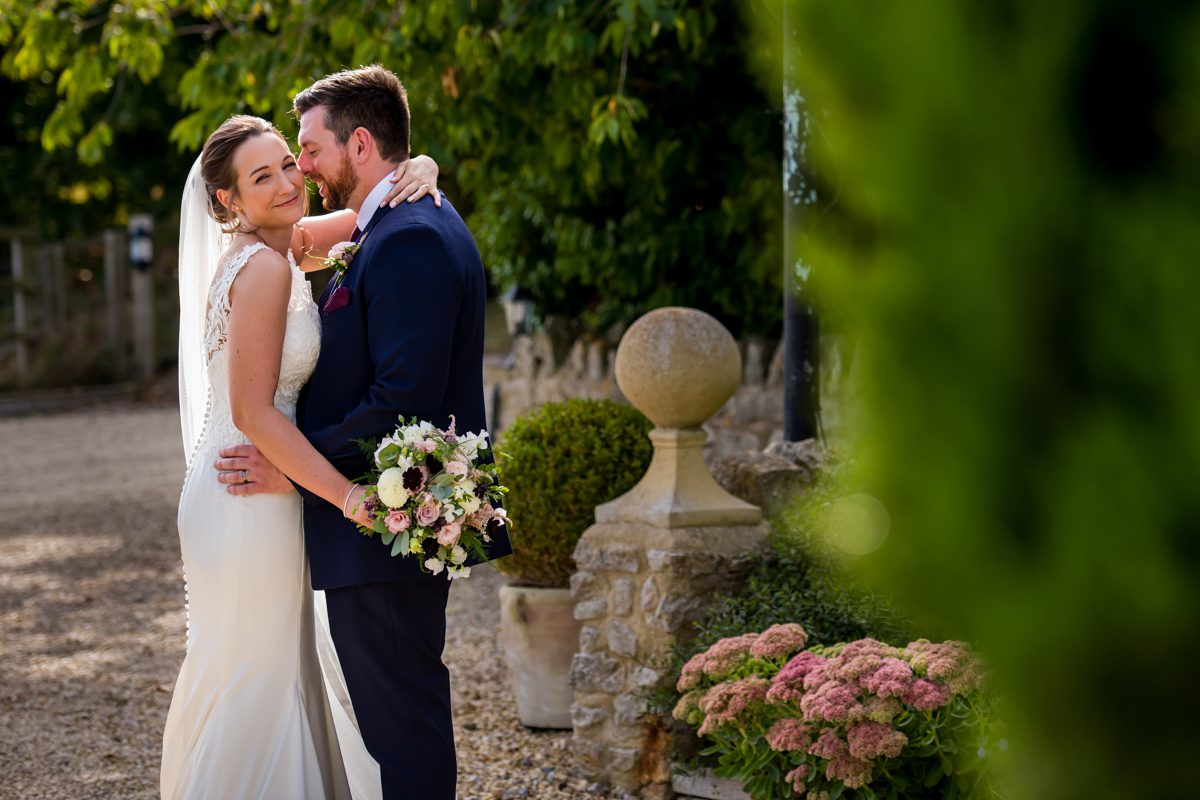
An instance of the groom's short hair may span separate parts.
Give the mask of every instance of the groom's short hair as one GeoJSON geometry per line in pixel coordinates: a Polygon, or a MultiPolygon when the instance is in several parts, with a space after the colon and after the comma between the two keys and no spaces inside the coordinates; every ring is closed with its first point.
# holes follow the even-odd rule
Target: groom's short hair
{"type": "Polygon", "coordinates": [[[405,89],[395,74],[380,65],[342,71],[325,77],[299,93],[294,100],[294,113],[298,117],[314,107],[324,106],[326,110],[325,124],[335,135],[339,143],[345,145],[356,128],[362,127],[370,131],[384,160],[396,162],[406,160],[409,155],[409,108],[405,89]]]}

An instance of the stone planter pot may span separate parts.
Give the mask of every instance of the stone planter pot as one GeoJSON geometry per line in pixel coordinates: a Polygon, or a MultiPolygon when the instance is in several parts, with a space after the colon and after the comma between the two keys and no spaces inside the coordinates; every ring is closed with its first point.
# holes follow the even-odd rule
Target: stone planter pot
{"type": "Polygon", "coordinates": [[[750,795],[745,792],[738,781],[715,777],[709,769],[698,772],[677,774],[672,777],[672,787],[677,794],[677,800],[751,800],[750,795]]]}
{"type": "Polygon", "coordinates": [[[574,619],[574,601],[568,589],[513,586],[500,587],[500,641],[508,668],[510,685],[515,695],[520,720],[525,726],[535,728],[568,729],[572,727],[570,709],[575,697],[568,679],[573,655],[578,651],[581,623],[574,619]]]}

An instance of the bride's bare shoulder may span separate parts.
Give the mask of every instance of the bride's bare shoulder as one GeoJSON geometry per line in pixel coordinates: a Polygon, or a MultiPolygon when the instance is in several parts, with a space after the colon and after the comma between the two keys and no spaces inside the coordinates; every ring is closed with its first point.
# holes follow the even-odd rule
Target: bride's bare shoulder
{"type": "MultiPolygon", "coordinates": [[[[230,289],[231,295],[238,293],[239,287],[251,286],[250,291],[286,294],[290,289],[292,266],[285,257],[270,247],[264,245],[243,256],[241,265],[231,277],[230,289]]],[[[236,259],[259,243],[249,242],[239,247],[235,244],[229,251],[231,259],[236,259]]]]}
{"type": "Polygon", "coordinates": [[[238,275],[248,267],[254,265],[260,269],[274,270],[279,269],[290,269],[289,263],[285,257],[258,239],[249,237],[237,236],[221,255],[218,260],[219,272],[230,266],[235,262],[240,260],[238,275]]]}

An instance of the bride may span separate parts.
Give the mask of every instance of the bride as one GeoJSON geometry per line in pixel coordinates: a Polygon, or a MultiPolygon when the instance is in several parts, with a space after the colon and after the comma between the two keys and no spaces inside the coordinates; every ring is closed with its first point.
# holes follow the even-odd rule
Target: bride
{"type": "MultiPolygon", "coordinates": [[[[322,258],[333,244],[350,238],[356,215],[348,211],[304,219],[307,195],[304,179],[281,133],[264,119],[235,115],[213,132],[192,170],[184,193],[180,245],[180,408],[188,465],[179,507],[178,524],[188,597],[188,645],[165,725],[161,778],[163,799],[302,798],[320,800],[378,795],[378,769],[363,747],[336,660],[309,583],[299,494],[230,495],[208,468],[223,447],[251,442],[293,481],[341,509],[354,509],[363,492],[322,459],[294,425],[297,397],[316,364],[320,343],[320,318],[302,270],[323,268],[322,258]]],[[[424,156],[399,165],[388,201],[417,200],[428,191],[438,203],[436,165],[424,156]]]]}

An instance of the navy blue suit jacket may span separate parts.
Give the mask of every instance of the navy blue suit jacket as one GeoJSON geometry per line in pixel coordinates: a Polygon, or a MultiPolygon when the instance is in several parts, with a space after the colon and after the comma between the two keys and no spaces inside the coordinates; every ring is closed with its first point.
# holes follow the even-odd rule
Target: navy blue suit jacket
{"type": "MultiPolygon", "coordinates": [[[[297,404],[297,424],[315,448],[349,479],[361,477],[372,466],[353,439],[380,439],[394,430],[401,415],[426,420],[444,429],[454,414],[458,432],[477,431],[485,427],[482,364],[485,299],[485,275],[478,250],[463,220],[446,199],[438,210],[430,197],[416,202],[378,210],[367,227],[358,251],[341,284],[351,293],[348,305],[322,315],[321,350],[317,365],[297,404]]],[[[416,557],[392,557],[377,535],[367,538],[332,505],[303,490],[305,534],[313,588],[320,590],[360,584],[419,578],[421,574],[416,557]]],[[[492,559],[512,552],[506,532],[494,540],[488,552],[492,559]]],[[[333,285],[333,280],[319,304],[323,307],[333,285]]]]}

